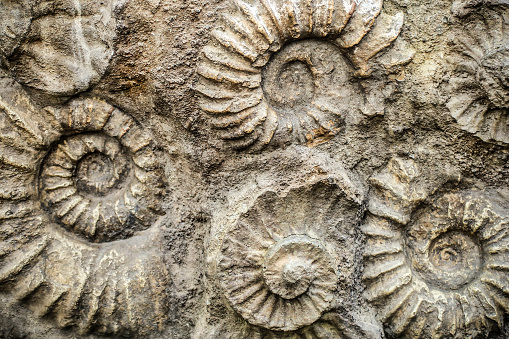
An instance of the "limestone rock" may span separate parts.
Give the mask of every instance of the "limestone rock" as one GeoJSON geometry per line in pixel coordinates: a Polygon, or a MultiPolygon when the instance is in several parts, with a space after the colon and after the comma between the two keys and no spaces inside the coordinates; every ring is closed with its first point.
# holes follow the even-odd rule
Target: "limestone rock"
{"type": "Polygon", "coordinates": [[[456,338],[503,339],[509,338],[509,239],[509,138],[508,121],[509,7],[505,0],[0,0],[0,338],[17,338],[336,339],[456,338]]]}

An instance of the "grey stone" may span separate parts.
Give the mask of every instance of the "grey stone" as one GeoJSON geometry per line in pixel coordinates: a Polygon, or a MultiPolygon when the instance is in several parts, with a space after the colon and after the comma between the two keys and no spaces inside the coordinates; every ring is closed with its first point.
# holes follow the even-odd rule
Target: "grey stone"
{"type": "Polygon", "coordinates": [[[509,301],[509,151],[508,147],[509,61],[509,8],[506,0],[193,0],[185,1],[163,0],[0,0],[0,338],[296,338],[508,338],[509,301]]]}

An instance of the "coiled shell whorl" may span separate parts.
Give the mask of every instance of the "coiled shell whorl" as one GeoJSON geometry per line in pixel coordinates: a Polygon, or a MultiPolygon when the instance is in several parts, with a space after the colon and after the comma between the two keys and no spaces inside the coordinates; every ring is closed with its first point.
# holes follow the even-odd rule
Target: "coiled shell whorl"
{"type": "MultiPolygon", "coordinates": [[[[450,97],[446,105],[451,115],[462,129],[474,134],[485,141],[509,143],[509,9],[501,9],[497,11],[490,11],[488,17],[473,17],[459,30],[451,37],[452,46],[455,53],[450,59],[453,70],[449,84],[448,93],[450,97]]],[[[486,16],[488,12],[484,12],[486,16]]]]}
{"type": "Polygon", "coordinates": [[[161,329],[166,318],[166,285],[170,279],[161,258],[160,233],[158,227],[134,222],[144,217],[144,221],[154,223],[156,218],[148,204],[158,202],[161,198],[156,198],[162,188],[154,156],[148,156],[152,151],[150,138],[142,137],[145,133],[133,119],[99,99],[77,99],[62,109],[40,110],[33,105],[18,84],[2,78],[1,82],[5,89],[0,100],[0,172],[3,182],[0,193],[0,290],[5,300],[23,303],[39,317],[53,320],[58,327],[75,330],[82,334],[92,333],[114,336],[136,336],[161,329]],[[103,199],[108,193],[123,198],[128,195],[131,206],[124,200],[117,200],[110,210],[83,208],[103,199]],[[121,219],[101,217],[94,219],[97,210],[104,216],[112,215],[126,217],[121,219]],[[103,172],[104,163],[116,170],[103,172]],[[147,185],[144,177],[156,181],[147,185]],[[109,176],[113,173],[119,174],[113,179],[109,176]],[[128,167],[129,174],[124,170],[124,166],[128,167]]]}
{"type": "Polygon", "coordinates": [[[61,125],[65,135],[54,146],[43,163],[40,178],[40,197],[43,204],[60,224],[71,230],[95,241],[109,241],[128,236],[151,225],[158,209],[158,197],[162,192],[162,183],[151,137],[130,117],[107,103],[97,100],[86,99],[73,101],[65,108],[52,111],[61,125]]]}
{"type": "MultiPolygon", "coordinates": [[[[358,198],[350,195],[335,184],[323,179],[303,187],[296,187],[283,195],[271,191],[261,194],[251,208],[229,227],[225,228],[217,259],[217,270],[216,277],[225,298],[234,310],[250,324],[266,330],[290,332],[302,329],[315,324],[321,318],[322,314],[333,308],[336,297],[350,293],[353,253],[345,248],[351,246],[342,242],[336,232],[347,232],[357,220],[360,208],[358,198]],[[339,286],[344,286],[344,290],[338,290],[339,286]]],[[[309,328],[303,332],[313,333],[314,328],[309,328]]],[[[315,330],[320,331],[319,324],[315,330]]]]}
{"type": "MultiPolygon", "coordinates": [[[[388,202],[386,210],[393,210],[399,199],[400,205],[399,213],[383,213],[381,209],[370,208],[371,213],[362,228],[367,240],[364,256],[365,260],[363,279],[366,285],[365,296],[378,310],[379,315],[388,332],[395,336],[435,338],[449,337],[458,338],[484,336],[503,327],[504,315],[509,311],[507,273],[509,262],[507,251],[509,240],[509,216],[507,212],[507,192],[500,190],[467,190],[446,194],[435,199],[430,206],[416,211],[417,203],[423,199],[422,194],[413,195],[418,189],[413,176],[406,173],[404,168],[394,168],[375,176],[373,181],[377,187],[377,206],[384,201],[388,202]]],[[[416,170],[415,165],[407,161],[406,168],[416,170]]]]}
{"type": "Polygon", "coordinates": [[[382,5],[382,0],[367,0],[357,3],[352,0],[258,0],[249,2],[234,0],[235,10],[225,15],[223,26],[211,32],[211,41],[204,49],[197,71],[200,77],[196,90],[200,93],[200,107],[206,112],[210,126],[218,131],[218,135],[232,147],[238,149],[260,150],[274,139],[278,139],[277,143],[299,142],[313,146],[330,140],[340,129],[341,122],[349,113],[352,106],[360,111],[365,99],[360,88],[351,81],[354,73],[364,76],[369,74],[371,59],[398,37],[404,19],[401,13],[391,17],[383,14],[379,16],[382,5]]]}

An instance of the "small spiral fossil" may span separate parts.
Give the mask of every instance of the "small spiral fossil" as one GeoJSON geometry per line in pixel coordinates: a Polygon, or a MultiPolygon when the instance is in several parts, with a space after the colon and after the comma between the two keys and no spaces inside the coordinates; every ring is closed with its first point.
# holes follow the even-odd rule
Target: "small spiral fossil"
{"type": "Polygon", "coordinates": [[[157,209],[156,195],[161,192],[161,182],[157,168],[157,162],[151,139],[132,118],[105,103],[91,100],[73,101],[68,107],[54,112],[64,129],[72,134],[60,140],[46,158],[43,164],[40,179],[41,198],[44,205],[60,223],[69,229],[95,241],[109,241],[119,238],[123,238],[149,226],[157,209]]]}
{"type": "MultiPolygon", "coordinates": [[[[322,243],[317,240],[304,235],[286,237],[266,249],[267,253],[258,259],[258,264],[254,264],[249,268],[220,265],[222,272],[219,276],[227,297],[237,311],[251,323],[271,329],[289,331],[311,324],[320,318],[321,314],[328,306],[332,300],[337,281],[337,276],[329,254],[325,250],[322,243]]],[[[224,260],[234,260],[240,256],[239,249],[234,248],[230,240],[226,240],[223,249],[224,260]]],[[[261,242],[270,242],[272,238],[268,234],[261,242]]]]}
{"type": "Polygon", "coordinates": [[[201,95],[200,107],[207,113],[210,125],[219,130],[219,136],[235,148],[260,150],[275,138],[284,143],[294,140],[313,146],[330,140],[340,129],[341,121],[350,111],[352,106],[361,109],[365,99],[361,94],[362,90],[351,81],[353,73],[364,76],[368,75],[372,59],[398,36],[403,23],[402,12],[394,16],[380,15],[382,0],[367,0],[359,2],[348,0],[261,0],[250,3],[239,0],[234,0],[235,10],[224,15],[224,25],[211,33],[211,42],[203,50],[203,56],[197,68],[200,79],[196,89],[201,95]]]}
{"type": "MultiPolygon", "coordinates": [[[[217,277],[224,295],[235,311],[251,324],[274,331],[294,331],[315,323],[331,307],[331,303],[338,292],[337,287],[339,278],[337,252],[345,245],[339,245],[335,239],[326,242],[328,231],[326,224],[335,223],[341,217],[345,227],[355,220],[357,201],[334,190],[334,185],[318,182],[309,187],[295,189],[282,197],[273,192],[268,192],[259,197],[255,205],[230,228],[226,230],[217,261],[217,277]],[[306,217],[302,216],[305,210],[309,213],[306,217]],[[317,199],[313,203],[309,203],[313,198],[317,199]]],[[[348,270],[342,272],[347,275],[348,270]]]]}
{"type": "MultiPolygon", "coordinates": [[[[474,337],[501,328],[504,315],[509,309],[507,274],[509,259],[506,254],[509,243],[509,216],[507,212],[507,194],[496,190],[477,191],[473,190],[447,194],[437,200],[429,207],[417,212],[413,218],[404,219],[402,224],[387,216],[382,217],[370,214],[363,227],[367,242],[364,256],[366,261],[363,278],[367,286],[365,296],[377,307],[383,322],[390,333],[412,337],[438,338],[443,337],[474,337]]],[[[388,181],[379,176],[379,180],[385,181],[385,188],[393,192],[392,196],[404,202],[407,196],[401,193],[397,183],[388,181]]],[[[412,184],[408,180],[403,186],[412,191],[412,184]]],[[[405,213],[412,214],[414,210],[410,209],[405,213]]]]}
{"type": "Polygon", "coordinates": [[[450,98],[447,104],[448,109],[461,128],[476,135],[485,141],[497,141],[509,144],[509,24],[509,17],[506,11],[493,11],[488,19],[476,18],[467,23],[459,32],[455,32],[452,39],[453,48],[456,52],[451,59],[451,64],[454,70],[449,83],[450,98]]]}

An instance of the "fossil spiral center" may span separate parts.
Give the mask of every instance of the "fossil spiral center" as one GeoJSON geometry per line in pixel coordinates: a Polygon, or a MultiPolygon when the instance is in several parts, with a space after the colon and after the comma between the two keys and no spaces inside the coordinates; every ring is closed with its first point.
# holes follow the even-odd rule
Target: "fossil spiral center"
{"type": "MultiPolygon", "coordinates": [[[[458,231],[449,231],[440,235],[429,243],[428,252],[425,258],[420,258],[414,259],[414,268],[427,282],[442,288],[453,289],[457,289],[472,281],[480,269],[482,264],[482,252],[478,243],[471,235],[458,231]]],[[[418,253],[414,253],[415,256],[420,257],[418,253]]]]}
{"type": "Polygon", "coordinates": [[[438,254],[437,263],[437,265],[441,265],[444,267],[450,266],[449,267],[453,268],[456,266],[457,262],[461,260],[461,253],[459,253],[455,250],[450,248],[446,248],[441,250],[438,254]]]}
{"type": "Polygon", "coordinates": [[[289,284],[307,284],[308,286],[312,278],[312,274],[310,265],[300,259],[297,258],[290,261],[284,265],[282,272],[282,277],[285,282],[289,284]]]}
{"type": "Polygon", "coordinates": [[[304,61],[296,60],[282,60],[276,57],[274,61],[268,65],[269,70],[267,72],[274,81],[270,85],[266,85],[266,94],[271,105],[280,110],[291,109],[295,110],[302,109],[313,99],[314,93],[314,83],[313,75],[308,65],[304,61]]]}
{"type": "Polygon", "coordinates": [[[320,279],[324,270],[330,269],[325,263],[328,256],[320,243],[316,240],[304,235],[296,235],[283,239],[270,248],[265,257],[263,275],[265,283],[272,292],[285,299],[293,299],[307,292],[307,291],[316,279],[320,279]]]}
{"type": "Polygon", "coordinates": [[[77,188],[83,191],[91,191],[95,193],[106,193],[109,189],[113,187],[119,178],[115,171],[115,167],[112,160],[104,154],[96,152],[87,155],[80,160],[77,167],[77,188]]]}
{"type": "Polygon", "coordinates": [[[262,86],[264,94],[267,99],[270,106],[281,113],[290,113],[303,112],[310,104],[314,99],[316,88],[315,66],[311,57],[312,44],[308,42],[295,42],[284,47],[281,50],[274,54],[264,69],[262,76],[262,86]]]}

